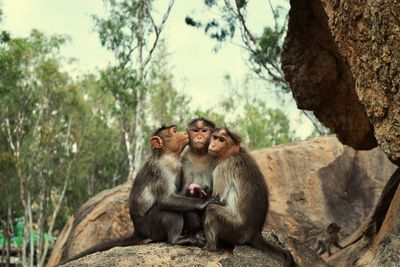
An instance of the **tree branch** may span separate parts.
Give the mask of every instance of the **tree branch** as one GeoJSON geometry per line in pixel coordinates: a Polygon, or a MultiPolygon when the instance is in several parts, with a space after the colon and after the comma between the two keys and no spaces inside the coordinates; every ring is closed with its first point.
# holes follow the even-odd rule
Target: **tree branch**
{"type": "Polygon", "coordinates": [[[146,8],[146,12],[147,12],[150,19],[156,35],[155,39],[151,48],[146,58],[143,63],[143,68],[148,64],[151,59],[153,53],[158,43],[161,32],[169,16],[171,11],[174,4],[174,0],[170,0],[167,10],[164,15],[161,23],[160,26],[157,26],[148,8],[146,8]]]}

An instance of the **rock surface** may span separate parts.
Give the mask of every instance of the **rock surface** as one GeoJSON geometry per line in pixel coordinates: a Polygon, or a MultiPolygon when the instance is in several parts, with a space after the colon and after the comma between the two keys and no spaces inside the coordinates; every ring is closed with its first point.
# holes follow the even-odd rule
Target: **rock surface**
{"type": "Polygon", "coordinates": [[[400,168],[398,168],[389,180],[374,211],[348,240],[346,248],[337,252],[330,257],[326,259],[332,266],[344,267],[349,266],[397,266],[400,262],[400,184],[400,168]]]}
{"type": "MultiPolygon", "coordinates": [[[[89,266],[108,267],[117,266],[121,267],[140,266],[220,266],[252,266],[256,267],[269,266],[273,267],[284,266],[282,262],[248,246],[237,246],[232,252],[228,251],[209,252],[200,248],[179,246],[174,246],[164,243],[150,244],[123,248],[119,247],[100,253],[93,254],[68,263],[62,266],[68,267],[79,266],[89,266]]],[[[287,239],[280,241],[289,245],[289,248],[294,256],[303,255],[298,261],[301,266],[327,266],[327,264],[322,260],[312,251],[306,248],[299,243],[292,239],[287,239]]],[[[270,234],[266,239],[273,240],[270,234]]]]}
{"type": "MultiPolygon", "coordinates": [[[[392,162],[400,166],[400,10],[400,0],[350,0],[346,1],[334,0],[292,0],[287,34],[282,55],[282,66],[286,78],[290,84],[298,108],[312,110],[320,121],[333,130],[344,144],[360,149],[369,149],[377,143],[392,162]]],[[[334,266],[397,266],[400,261],[400,235],[399,231],[400,217],[400,169],[397,169],[385,186],[379,201],[373,212],[357,230],[348,239],[349,246],[326,260],[334,266]]]]}
{"type": "Polygon", "coordinates": [[[282,67],[292,90],[299,109],[313,110],[317,118],[336,133],[341,142],[358,149],[370,149],[376,145],[375,139],[391,161],[400,166],[400,18],[400,1],[384,0],[351,0],[347,1],[331,0],[291,0],[291,9],[289,15],[288,31],[282,55],[282,67]]]}
{"type": "Polygon", "coordinates": [[[378,200],[383,187],[396,168],[379,148],[368,151],[357,151],[347,146],[342,145],[335,137],[323,137],[268,149],[257,150],[252,153],[261,168],[269,187],[271,211],[267,223],[271,228],[285,233],[300,240],[305,240],[323,231],[329,223],[335,222],[342,226],[341,236],[347,236],[354,232],[357,228],[373,209],[378,200]]]}
{"type": "Polygon", "coordinates": [[[90,199],[82,206],[76,215],[70,218],[62,231],[59,235],[48,262],[47,266],[54,266],[61,261],[79,253],[86,249],[104,241],[128,235],[133,231],[133,226],[129,216],[129,212],[127,202],[132,183],[127,183],[111,189],[103,191],[90,199]]]}
{"type": "MultiPolygon", "coordinates": [[[[296,238],[302,240],[321,232],[330,222],[335,221],[342,225],[342,231],[344,236],[351,234],[368,215],[374,206],[386,181],[395,169],[395,165],[390,162],[379,148],[368,151],[358,151],[343,145],[334,137],[324,137],[268,149],[264,149],[252,152],[266,178],[270,193],[271,210],[266,227],[296,238]]],[[[133,231],[127,208],[127,200],[131,185],[128,183],[103,192],[91,199],[83,205],[75,217],[71,218],[60,235],[49,261],[48,266],[55,266],[61,259],[65,259],[97,243],[127,234],[133,231]]],[[[140,246],[144,253],[154,246],[167,256],[173,256],[163,250],[172,246],[151,244],[151,247],[145,246],[140,246]]],[[[296,256],[296,261],[300,266],[307,266],[298,263],[310,261],[310,256],[302,257],[303,252],[296,256]]],[[[307,249],[304,246],[282,242],[288,245],[293,254],[297,250],[307,249]]],[[[110,254],[97,253],[96,257],[104,257],[110,254]]],[[[192,254],[191,249],[185,248],[185,254],[192,254]]],[[[236,259],[235,252],[228,260],[236,259]]],[[[119,253],[131,251],[124,248],[119,253]]],[[[204,254],[208,258],[213,258],[208,254],[204,254]]],[[[135,246],[134,254],[138,252],[135,246]]],[[[198,261],[192,257],[191,260],[198,261]]]]}

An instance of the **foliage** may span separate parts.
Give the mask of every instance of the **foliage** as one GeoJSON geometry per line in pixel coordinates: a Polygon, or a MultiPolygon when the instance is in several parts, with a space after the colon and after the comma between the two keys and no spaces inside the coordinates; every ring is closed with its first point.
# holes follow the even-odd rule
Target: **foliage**
{"type": "MultiPolygon", "coordinates": [[[[68,83],[68,76],[59,70],[60,64],[57,55],[59,48],[65,43],[66,38],[62,36],[53,36],[48,38],[34,29],[28,38],[21,38],[11,39],[1,47],[0,54],[0,117],[2,134],[6,137],[6,150],[11,157],[17,174],[12,178],[18,181],[19,190],[18,194],[24,209],[24,220],[26,232],[24,232],[24,249],[28,241],[28,232],[32,233],[33,220],[38,221],[40,232],[48,227],[48,220],[42,220],[48,216],[57,215],[58,198],[54,198],[53,193],[60,194],[64,181],[58,178],[66,173],[71,161],[70,156],[71,147],[73,140],[69,134],[70,122],[68,106],[64,106],[62,100],[66,95],[66,87],[68,83]]],[[[42,250],[43,246],[39,248],[38,258],[40,262],[41,252],[45,256],[47,249],[42,250]]],[[[27,261],[25,252],[23,248],[23,264],[27,261]]],[[[33,262],[33,253],[28,262],[33,262]]]]}
{"type": "MultiPolygon", "coordinates": [[[[187,25],[203,30],[210,38],[216,40],[217,44],[214,50],[216,51],[220,48],[222,43],[234,40],[239,33],[242,45],[241,46],[248,54],[249,67],[252,71],[259,78],[275,85],[275,88],[280,89],[279,93],[291,93],[289,85],[285,79],[284,74],[281,68],[280,57],[287,28],[288,12],[286,9],[279,5],[274,6],[270,0],[265,1],[269,6],[273,19],[272,25],[265,25],[261,34],[256,35],[247,22],[249,1],[241,0],[228,0],[222,1],[208,0],[204,0],[204,4],[210,13],[215,15],[204,22],[199,19],[188,16],[184,19],[187,25]]],[[[302,111],[303,115],[312,122],[315,129],[313,135],[325,135],[331,133],[328,129],[320,123],[312,112],[302,111]]]]}
{"type": "Polygon", "coordinates": [[[238,88],[233,85],[230,76],[225,76],[229,96],[221,100],[216,108],[205,111],[195,111],[196,115],[206,117],[216,122],[221,127],[227,127],[232,130],[238,132],[242,137],[246,146],[250,149],[255,149],[269,147],[290,142],[296,139],[293,130],[290,129],[289,120],[285,114],[281,110],[268,107],[265,101],[255,96],[248,87],[248,82],[246,81],[242,88],[238,88]]]}
{"type": "Polygon", "coordinates": [[[43,260],[46,254],[44,233],[51,234],[52,230],[61,228],[70,214],[76,211],[88,197],[121,182],[121,177],[127,176],[126,155],[117,140],[120,134],[113,121],[112,113],[108,108],[113,97],[100,91],[100,83],[94,75],[88,75],[75,82],[70,79],[67,73],[60,71],[62,60],[59,56],[60,47],[68,40],[63,36],[54,36],[48,37],[34,29],[29,37],[11,39],[0,46],[0,179],[6,186],[0,188],[5,200],[0,206],[2,222],[6,219],[3,215],[7,214],[6,210],[11,207],[14,217],[23,215],[26,232],[24,234],[24,247],[27,243],[28,233],[32,231],[32,223],[38,222],[39,251],[43,251],[43,260]],[[65,205],[60,204],[65,200],[65,205]]]}
{"type": "MultiPolygon", "coordinates": [[[[38,261],[43,261],[46,255],[45,237],[62,228],[69,216],[77,211],[85,200],[102,190],[120,184],[129,176],[131,168],[129,157],[133,155],[136,149],[134,142],[144,143],[154,129],[164,124],[177,124],[183,131],[187,122],[197,116],[207,117],[222,126],[228,126],[242,135],[247,146],[252,149],[284,143],[295,139],[289,126],[288,119],[282,111],[268,107],[265,102],[251,94],[247,84],[239,89],[234,87],[227,76],[228,98],[222,99],[217,106],[208,110],[193,110],[191,98],[175,87],[166,45],[158,40],[165,17],[158,27],[154,21],[150,11],[151,1],[125,1],[109,0],[111,11],[107,19],[95,18],[96,24],[102,44],[114,53],[117,62],[95,74],[89,74],[73,79],[62,67],[66,61],[60,56],[60,50],[69,38],[61,35],[48,36],[34,29],[27,38],[14,38],[9,34],[2,35],[0,45],[0,184],[0,194],[4,196],[0,206],[0,221],[4,222],[10,209],[14,218],[22,216],[25,230],[22,234],[24,253],[33,248],[26,248],[29,238],[36,236],[35,244],[40,252],[38,261]],[[137,117],[144,118],[140,125],[141,139],[137,134],[137,117]],[[38,223],[37,235],[33,235],[33,223],[38,223]],[[140,17],[141,12],[147,12],[145,16],[140,17]],[[139,54],[138,45],[143,45],[139,54]]],[[[261,56],[269,60],[276,56],[276,50],[261,56]]],[[[210,25],[208,32],[214,31],[218,26],[210,25]]],[[[217,1],[207,1],[208,6],[214,6],[217,1]]],[[[267,38],[266,43],[274,41],[267,38]]]]}
{"type": "Polygon", "coordinates": [[[248,52],[250,67],[260,78],[265,79],[273,83],[285,92],[289,92],[289,87],[283,76],[283,73],[280,67],[280,55],[286,31],[287,17],[284,15],[288,12],[281,6],[274,7],[269,0],[267,1],[269,5],[274,21],[274,25],[265,25],[262,33],[258,36],[251,31],[247,24],[247,11],[248,1],[229,0],[225,1],[216,1],[204,0],[205,5],[211,14],[217,14],[205,22],[200,21],[190,16],[185,17],[185,21],[187,25],[203,29],[205,33],[212,39],[216,40],[218,44],[233,40],[238,33],[243,43],[243,48],[248,52]]]}
{"type": "Polygon", "coordinates": [[[164,42],[162,42],[151,66],[149,72],[149,84],[148,82],[149,94],[146,109],[148,112],[146,117],[150,121],[149,126],[156,127],[160,127],[161,124],[176,124],[179,126],[185,126],[186,122],[190,119],[191,112],[190,110],[191,98],[182,92],[180,92],[174,87],[173,80],[173,76],[171,72],[171,67],[169,63],[169,55],[164,42]]]}

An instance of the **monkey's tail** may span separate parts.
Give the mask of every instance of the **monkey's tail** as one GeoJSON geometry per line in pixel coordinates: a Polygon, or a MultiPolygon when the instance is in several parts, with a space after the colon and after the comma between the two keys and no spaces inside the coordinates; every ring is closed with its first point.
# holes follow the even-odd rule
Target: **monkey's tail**
{"type": "Polygon", "coordinates": [[[63,265],[71,261],[73,261],[85,256],[98,252],[105,251],[117,246],[122,247],[134,245],[137,245],[145,243],[145,238],[143,238],[137,234],[134,233],[130,235],[129,236],[111,240],[96,245],[80,253],[61,262],[56,266],[60,266],[63,265]]]}
{"type": "Polygon", "coordinates": [[[258,234],[252,239],[250,244],[255,248],[278,259],[283,259],[285,262],[285,266],[288,267],[295,267],[296,265],[292,256],[290,252],[287,250],[268,242],[262,237],[261,233],[259,234],[258,234]]]}

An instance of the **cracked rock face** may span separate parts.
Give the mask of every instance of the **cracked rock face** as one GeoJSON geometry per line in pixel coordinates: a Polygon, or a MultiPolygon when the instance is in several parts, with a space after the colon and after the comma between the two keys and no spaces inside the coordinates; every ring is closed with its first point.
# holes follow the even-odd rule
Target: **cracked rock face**
{"type": "Polygon", "coordinates": [[[342,143],[357,149],[370,149],[378,144],[394,164],[400,165],[400,28],[400,1],[384,0],[351,0],[347,1],[333,0],[292,0],[287,34],[282,55],[282,67],[291,86],[293,94],[299,108],[313,111],[318,119],[335,132],[342,143]]]}

